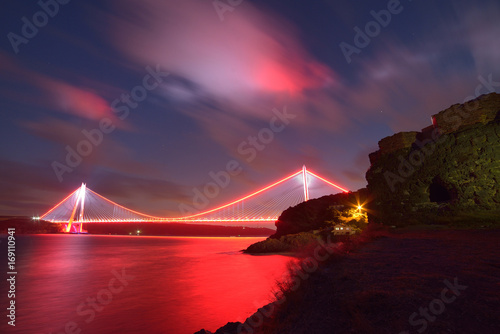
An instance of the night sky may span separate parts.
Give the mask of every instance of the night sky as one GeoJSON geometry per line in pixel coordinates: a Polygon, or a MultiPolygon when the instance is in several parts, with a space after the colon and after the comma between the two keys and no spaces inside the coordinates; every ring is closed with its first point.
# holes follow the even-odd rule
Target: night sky
{"type": "Polygon", "coordinates": [[[93,190],[125,206],[153,215],[179,216],[179,203],[191,204],[194,188],[202,189],[211,180],[210,173],[226,170],[228,162],[236,161],[242,169],[206,208],[218,206],[254,191],[300,169],[302,165],[350,190],[365,187],[365,173],[369,166],[368,153],[375,151],[379,140],[396,132],[419,130],[430,125],[430,115],[464,100],[500,89],[500,1],[424,1],[244,0],[218,1],[200,0],[82,1],[81,0],[3,1],[0,7],[2,42],[0,46],[1,174],[1,194],[0,215],[40,215],[84,182],[93,190]],[[68,149],[86,153],[79,162],[74,156],[70,167],[67,162],[68,149]]]}

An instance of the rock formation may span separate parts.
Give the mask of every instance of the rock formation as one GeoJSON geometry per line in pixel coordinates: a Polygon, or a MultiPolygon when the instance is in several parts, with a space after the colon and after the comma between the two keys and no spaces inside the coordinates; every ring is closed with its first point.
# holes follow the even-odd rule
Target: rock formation
{"type": "Polygon", "coordinates": [[[366,175],[370,195],[374,198],[370,221],[391,225],[446,223],[466,223],[471,221],[494,222],[499,213],[500,201],[500,94],[492,93],[478,98],[461,105],[457,104],[432,116],[433,124],[419,132],[404,132],[382,139],[379,143],[380,150],[369,155],[371,166],[366,175]]]}

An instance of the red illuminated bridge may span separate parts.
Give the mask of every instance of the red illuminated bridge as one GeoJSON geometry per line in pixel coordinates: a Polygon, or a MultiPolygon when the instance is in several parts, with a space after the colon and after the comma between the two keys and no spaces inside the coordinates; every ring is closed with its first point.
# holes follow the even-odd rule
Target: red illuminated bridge
{"type": "Polygon", "coordinates": [[[304,168],[276,182],[249,195],[227,204],[210,210],[195,214],[181,217],[156,217],[128,209],[102,196],[88,188],[84,184],[39,218],[55,223],[65,224],[65,232],[82,232],[84,223],[138,222],[150,223],[159,222],[184,222],[195,223],[218,222],[268,222],[276,221],[282,211],[309,199],[331,194],[338,191],[347,192],[347,190],[304,168]]]}

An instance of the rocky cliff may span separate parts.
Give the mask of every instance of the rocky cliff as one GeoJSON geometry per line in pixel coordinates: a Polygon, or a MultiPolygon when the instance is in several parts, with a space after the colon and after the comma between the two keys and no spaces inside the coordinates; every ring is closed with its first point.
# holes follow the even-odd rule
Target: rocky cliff
{"type": "Polygon", "coordinates": [[[432,124],[420,131],[401,132],[379,140],[379,150],[369,155],[371,166],[366,175],[368,187],[354,192],[337,194],[311,200],[285,210],[276,222],[277,232],[267,240],[249,248],[248,252],[271,252],[288,251],[308,242],[332,227],[339,212],[345,211],[364,203],[363,211],[368,212],[370,222],[396,226],[437,224],[468,227],[497,225],[500,220],[500,94],[492,93],[460,105],[456,104],[432,116],[432,124]]]}
{"type": "Polygon", "coordinates": [[[478,222],[487,224],[497,222],[500,212],[500,94],[492,93],[460,105],[454,105],[432,117],[433,125],[424,129],[420,132],[404,132],[382,139],[379,143],[380,150],[370,154],[371,167],[366,174],[368,184],[367,188],[374,200],[371,206],[373,210],[370,215],[370,221],[391,225],[446,223],[468,224],[478,222]]]}

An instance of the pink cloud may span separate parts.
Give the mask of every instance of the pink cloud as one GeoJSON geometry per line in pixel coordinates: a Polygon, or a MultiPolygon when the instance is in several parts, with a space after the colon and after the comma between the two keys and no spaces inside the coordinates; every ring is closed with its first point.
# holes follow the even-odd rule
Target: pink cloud
{"type": "Polygon", "coordinates": [[[97,120],[107,117],[114,116],[107,101],[92,91],[76,87],[63,82],[48,78],[40,78],[39,81],[41,87],[42,85],[47,94],[46,103],[54,106],[60,111],[73,114],[80,117],[88,119],[97,120]]]}
{"type": "Polygon", "coordinates": [[[111,119],[118,127],[125,128],[125,124],[115,116],[107,100],[90,88],[86,87],[79,87],[68,83],[60,79],[56,79],[47,75],[37,72],[21,66],[7,54],[0,52],[0,70],[6,80],[34,88],[38,92],[29,96],[14,94],[9,94],[6,98],[22,104],[29,104],[36,108],[43,107],[57,111],[74,115],[86,119],[95,120],[99,120],[106,117],[111,119]]]}
{"type": "Polygon", "coordinates": [[[109,18],[113,26],[111,41],[133,59],[147,65],[159,64],[168,71],[191,81],[213,96],[223,101],[230,101],[238,106],[235,111],[252,114],[258,117],[263,116],[254,108],[240,108],[249,103],[255,103],[255,99],[272,94],[285,94],[293,98],[307,90],[324,88],[334,83],[336,76],[332,70],[314,59],[307,53],[294,36],[294,28],[287,23],[258,11],[249,4],[245,3],[229,14],[227,20],[221,22],[210,2],[187,0],[181,2],[150,0],[139,3],[132,1],[120,1],[116,9],[121,16],[109,18]],[[155,13],[146,20],[144,12],[155,13]]]}
{"type": "MultiPolygon", "coordinates": [[[[326,65],[316,60],[303,46],[294,27],[276,15],[272,16],[258,10],[246,2],[227,15],[227,19],[221,22],[211,3],[197,0],[173,1],[148,0],[138,3],[134,1],[116,1],[115,16],[108,16],[106,21],[111,27],[110,42],[136,63],[152,66],[158,64],[166,71],[191,83],[189,87],[178,83],[172,78],[166,80],[162,89],[168,98],[186,104],[177,110],[187,114],[201,124],[210,139],[224,148],[229,155],[237,159],[243,158],[237,151],[238,145],[248,137],[260,130],[254,119],[261,120],[264,127],[272,116],[271,109],[276,108],[280,110],[285,106],[298,117],[291,122],[287,130],[305,138],[311,135],[310,129],[332,131],[346,131],[349,120],[344,110],[331,94],[340,85],[337,74],[326,65]]],[[[298,153],[285,150],[287,134],[276,134],[276,139],[264,151],[259,153],[259,160],[278,161],[298,153]]],[[[252,164],[252,168],[259,168],[257,158],[252,164]]]]}

